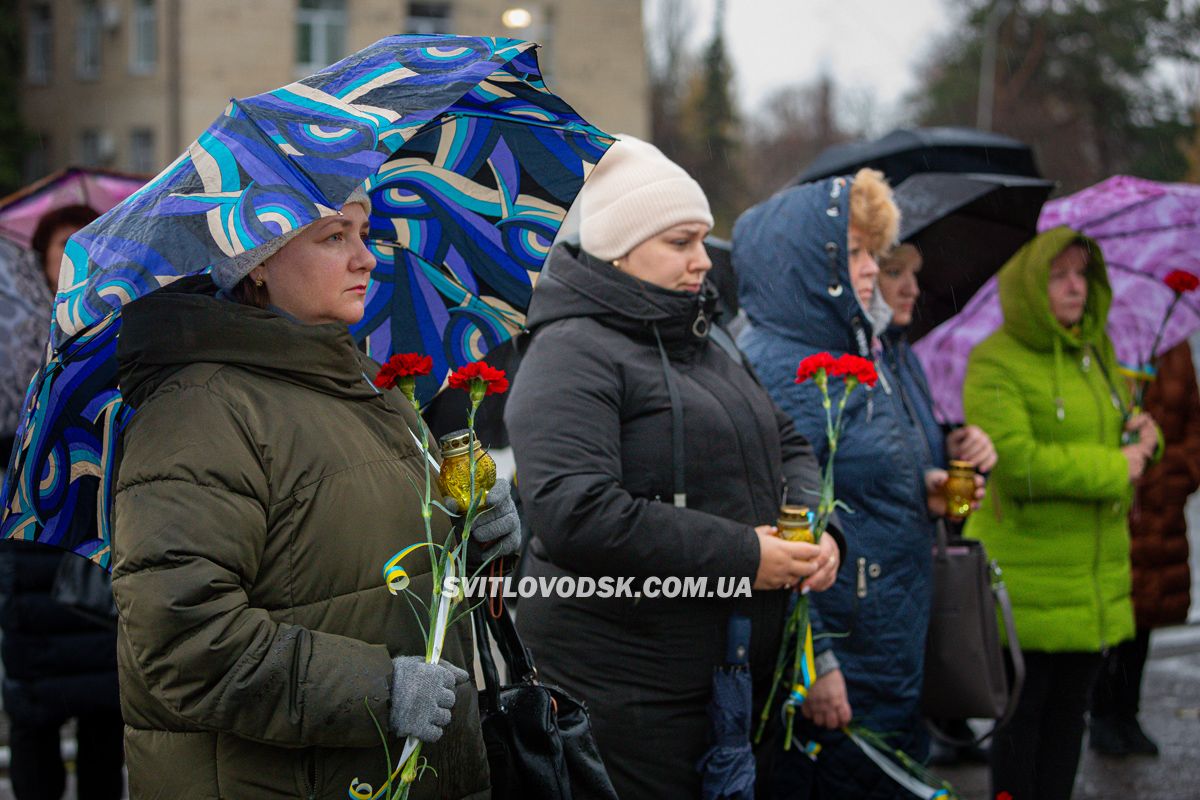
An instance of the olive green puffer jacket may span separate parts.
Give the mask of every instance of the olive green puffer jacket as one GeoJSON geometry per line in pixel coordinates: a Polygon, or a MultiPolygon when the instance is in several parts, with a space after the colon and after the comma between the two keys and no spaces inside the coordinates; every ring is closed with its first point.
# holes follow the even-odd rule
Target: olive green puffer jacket
{"type": "Polygon", "coordinates": [[[1112,297],[1102,256],[1096,245],[1068,228],[1055,228],[1027,243],[999,272],[999,293],[1004,319],[1002,327],[972,350],[963,387],[966,422],[980,426],[992,437],[999,457],[981,509],[969,518],[964,534],[982,540],[1002,570],[1010,593],[1018,636],[1022,648],[1043,651],[1098,651],[1133,636],[1127,515],[1133,495],[1126,460],[1119,449],[1128,394],[1116,371],[1115,351],[1104,329],[1112,297]],[[1051,260],[1076,240],[1085,243],[1092,253],[1088,274],[1088,299],[1082,322],[1074,332],[1063,328],[1052,315],[1047,292],[1051,260]]]}
{"type": "MultiPolygon", "coordinates": [[[[407,601],[389,594],[380,570],[392,553],[425,537],[414,480],[424,486],[423,458],[409,430],[416,420],[403,396],[377,393],[362,372],[373,377],[373,363],[359,355],[344,325],[301,326],[268,312],[214,298],[208,280],[187,279],[126,306],[118,349],[121,390],[136,411],[124,433],[114,506],[114,590],[120,614],[118,657],[131,796],[139,799],[344,798],[354,777],[379,788],[385,777],[385,754],[372,715],[386,730],[393,655],[424,653],[423,637],[407,601]]],[[[489,780],[473,685],[464,683],[441,741],[423,751],[438,773],[425,772],[412,797],[486,797],[489,780]]],[[[443,658],[471,670],[470,625],[458,625],[447,637],[443,658]]],[[[429,556],[411,555],[406,564],[417,596],[429,598],[429,556]]],[[[449,522],[439,513],[434,536],[445,536],[449,522]]],[[[393,759],[403,743],[388,737],[393,759]]]]}

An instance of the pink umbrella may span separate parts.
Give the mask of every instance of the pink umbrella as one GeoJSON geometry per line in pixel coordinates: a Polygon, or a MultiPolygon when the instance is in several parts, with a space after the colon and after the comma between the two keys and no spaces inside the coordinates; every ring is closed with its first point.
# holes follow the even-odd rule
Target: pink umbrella
{"type": "Polygon", "coordinates": [[[88,205],[101,215],[122,201],[146,183],[148,176],[92,168],[68,167],[53,173],[30,185],[0,200],[0,235],[14,242],[27,250],[38,222],[48,211],[70,205],[88,205]]]}
{"type": "MultiPolygon", "coordinates": [[[[1064,224],[1097,240],[1108,264],[1114,299],[1108,326],[1119,360],[1134,368],[1149,361],[1152,342],[1174,294],[1162,281],[1168,272],[1178,269],[1200,275],[1200,186],[1154,182],[1127,176],[1116,176],[1087,189],[1046,204],[1038,221],[1039,232],[1064,224]]],[[[968,357],[973,347],[1001,326],[1002,317],[994,275],[960,312],[913,345],[927,373],[937,416],[943,423],[963,422],[962,389],[968,357]]],[[[1158,355],[1182,342],[1200,327],[1200,302],[1186,295],[1177,307],[1157,349],[1158,355]]]]}

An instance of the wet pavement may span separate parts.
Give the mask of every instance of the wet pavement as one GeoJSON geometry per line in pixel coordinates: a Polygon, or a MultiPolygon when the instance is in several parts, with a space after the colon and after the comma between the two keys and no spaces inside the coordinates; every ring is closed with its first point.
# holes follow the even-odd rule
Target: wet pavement
{"type": "MultiPolygon", "coordinates": [[[[1134,757],[1118,759],[1100,757],[1085,748],[1073,800],[1200,800],[1200,624],[1155,632],[1145,675],[1140,720],[1147,734],[1159,744],[1161,752],[1158,758],[1134,757]]],[[[952,782],[965,800],[985,800],[988,796],[987,769],[981,766],[938,768],[937,773],[952,782]]]]}

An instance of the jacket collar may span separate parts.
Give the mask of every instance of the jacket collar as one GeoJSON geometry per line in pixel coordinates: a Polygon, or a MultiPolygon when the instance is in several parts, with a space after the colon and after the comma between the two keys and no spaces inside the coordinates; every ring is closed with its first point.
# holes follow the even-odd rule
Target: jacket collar
{"type": "Polygon", "coordinates": [[[187,277],[131,303],[122,309],[122,327],[117,348],[120,387],[127,401],[134,407],[152,393],[170,374],[187,365],[201,362],[233,365],[258,374],[349,399],[370,399],[376,394],[363,376],[365,356],[360,354],[345,324],[301,325],[275,313],[219,298],[209,275],[187,277]]]}
{"type": "Polygon", "coordinates": [[[633,277],[575,247],[561,245],[556,247],[534,293],[527,322],[531,329],[559,319],[578,317],[589,317],[640,340],[654,341],[656,329],[671,357],[680,357],[703,346],[717,314],[717,293],[707,280],[699,294],[665,289],[633,277]]]}

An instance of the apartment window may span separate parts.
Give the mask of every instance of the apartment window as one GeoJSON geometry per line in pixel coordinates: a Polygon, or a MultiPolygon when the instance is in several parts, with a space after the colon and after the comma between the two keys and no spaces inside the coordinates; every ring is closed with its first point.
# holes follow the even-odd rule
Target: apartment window
{"type": "Polygon", "coordinates": [[[45,176],[50,170],[50,150],[51,144],[50,137],[46,134],[35,134],[24,156],[24,178],[26,182],[32,182],[45,176]]]}
{"type": "Polygon", "coordinates": [[[131,24],[131,71],[137,74],[148,74],[153,72],[157,64],[158,48],[157,13],[155,0],[134,0],[131,24]]]}
{"type": "Polygon", "coordinates": [[[345,56],[346,0],[299,0],[297,12],[297,36],[296,67],[297,73],[308,74],[320,70],[345,56]]]}
{"type": "Polygon", "coordinates": [[[157,162],[154,150],[155,139],[153,130],[148,128],[138,128],[131,132],[129,156],[129,166],[131,171],[139,173],[148,174],[155,172],[157,167],[157,162]]]}
{"type": "Polygon", "coordinates": [[[50,3],[34,3],[29,7],[26,73],[30,83],[45,84],[50,80],[53,60],[52,12],[50,3]]]}
{"type": "Polygon", "coordinates": [[[114,155],[114,145],[110,135],[100,129],[85,129],[80,133],[79,148],[80,161],[85,166],[110,166],[114,155]]]}
{"type": "Polygon", "coordinates": [[[95,79],[99,77],[101,61],[101,39],[102,27],[101,10],[97,0],[79,0],[76,24],[76,76],[82,79],[95,79]]]}
{"type": "Polygon", "coordinates": [[[452,8],[449,2],[409,2],[406,20],[406,33],[413,34],[428,35],[452,32],[451,17],[452,8]]]}

